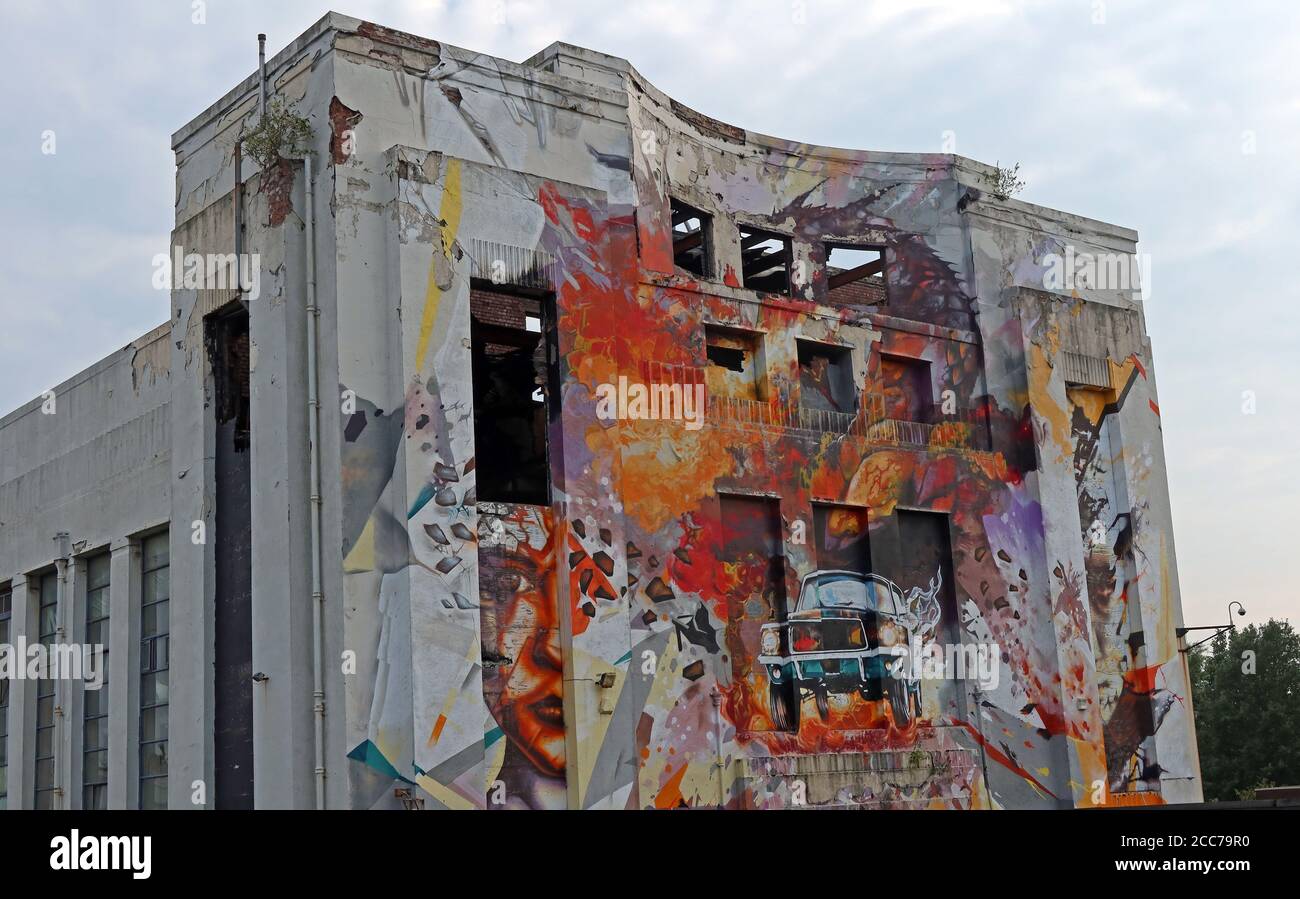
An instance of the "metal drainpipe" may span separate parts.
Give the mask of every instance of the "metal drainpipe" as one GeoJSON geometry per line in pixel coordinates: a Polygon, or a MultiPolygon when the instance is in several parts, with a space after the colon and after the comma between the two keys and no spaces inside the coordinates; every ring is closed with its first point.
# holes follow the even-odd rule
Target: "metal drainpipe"
{"type": "Polygon", "coordinates": [[[266,37],[264,33],[258,33],[259,55],[259,115],[264,117],[266,112],[267,94],[266,67],[265,49],[266,37]]]}
{"type": "MultiPolygon", "coordinates": [[[[70,599],[67,587],[67,572],[70,538],[68,532],[59,532],[54,539],[57,544],[57,554],[55,562],[57,575],[56,610],[56,644],[63,644],[66,640],[66,610],[70,599]]],[[[62,739],[64,727],[64,677],[62,672],[55,680],[54,707],[53,766],[53,795],[62,807],[66,807],[66,799],[61,777],[60,756],[62,752],[62,739]]]]}
{"type": "Polygon", "coordinates": [[[725,777],[725,767],[723,751],[723,734],[720,716],[721,694],[715,685],[711,692],[711,697],[714,714],[714,723],[719,783],[718,791],[719,797],[719,810],[724,809],[726,802],[725,777]]]}
{"type": "Polygon", "coordinates": [[[321,642],[323,634],[323,595],[321,553],[320,421],[318,387],[318,361],[317,352],[319,311],[316,301],[316,272],[314,238],[313,170],[311,156],[306,154],[303,158],[306,202],[305,232],[307,279],[307,360],[310,469],[311,485],[311,539],[313,643],[313,696],[314,702],[316,803],[318,809],[325,809],[324,721],[325,703],[321,642]]]}
{"type": "Polygon", "coordinates": [[[235,263],[235,288],[240,302],[247,308],[247,303],[244,299],[242,285],[242,240],[243,220],[242,207],[243,203],[242,180],[242,137],[235,142],[233,157],[234,173],[233,199],[234,207],[234,241],[235,263]]]}

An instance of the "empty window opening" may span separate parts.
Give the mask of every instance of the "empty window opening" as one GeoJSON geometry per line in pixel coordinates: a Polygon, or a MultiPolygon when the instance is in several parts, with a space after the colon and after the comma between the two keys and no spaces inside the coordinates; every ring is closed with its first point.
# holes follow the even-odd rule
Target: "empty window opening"
{"type": "Polygon", "coordinates": [[[108,774],[107,741],[108,724],[109,618],[110,553],[104,552],[91,557],[86,563],[85,646],[101,648],[101,689],[83,691],[83,785],[82,810],[106,809],[108,774]]]}
{"type": "Polygon", "coordinates": [[[851,413],[856,411],[856,397],[852,367],[852,354],[850,348],[805,340],[797,340],[801,391],[801,408],[840,413],[851,413]]]}
{"type": "Polygon", "coordinates": [[[886,263],[886,249],[882,246],[856,246],[827,243],[826,248],[827,302],[832,305],[878,306],[887,304],[887,293],[885,273],[886,263]]]}
{"type": "Polygon", "coordinates": [[[791,240],[787,235],[740,226],[739,231],[742,262],[743,284],[745,288],[760,292],[779,294],[790,294],[790,271],[792,260],[791,240]]]}
{"type": "Polygon", "coordinates": [[[218,425],[230,425],[219,429],[237,453],[249,448],[251,430],[250,409],[250,349],[249,320],[247,310],[240,304],[231,304],[208,317],[206,335],[213,378],[216,418],[218,425]]]}
{"type": "Polygon", "coordinates": [[[675,266],[700,277],[707,277],[710,273],[710,259],[708,233],[712,217],[675,199],[671,203],[673,249],[675,266]]]}
{"type": "Polygon", "coordinates": [[[548,398],[558,386],[558,355],[554,335],[553,295],[531,292],[507,292],[474,282],[471,291],[471,350],[474,403],[475,453],[478,501],[548,505],[550,501],[550,477],[547,442],[550,404],[548,398]]]}
{"type": "Polygon", "coordinates": [[[710,363],[738,373],[744,372],[746,350],[720,345],[710,344],[707,349],[707,357],[710,363]]]}
{"type": "Polygon", "coordinates": [[[886,418],[895,420],[926,423],[932,420],[934,411],[933,390],[931,379],[930,363],[924,360],[905,357],[881,355],[881,372],[886,418]]]}
{"type": "Polygon", "coordinates": [[[706,326],[706,353],[708,362],[705,374],[706,389],[709,396],[746,400],[757,400],[761,398],[762,365],[759,334],[711,326],[706,326]]]}

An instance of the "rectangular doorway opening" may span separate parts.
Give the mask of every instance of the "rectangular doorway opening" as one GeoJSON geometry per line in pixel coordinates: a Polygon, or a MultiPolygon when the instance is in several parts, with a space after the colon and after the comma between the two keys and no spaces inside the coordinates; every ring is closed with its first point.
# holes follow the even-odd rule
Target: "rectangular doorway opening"
{"type": "Polygon", "coordinates": [[[558,412],[558,369],[558,350],[555,327],[554,294],[475,281],[471,283],[471,353],[474,411],[476,484],[478,501],[550,505],[551,489],[548,443],[550,418],[558,412]]]}
{"type": "MultiPolygon", "coordinates": [[[[719,506],[723,553],[726,564],[734,567],[736,582],[726,607],[726,651],[730,654],[733,679],[738,683],[750,681],[754,672],[764,670],[757,657],[762,654],[763,625],[786,621],[788,613],[783,525],[779,498],[733,494],[719,494],[719,506]]],[[[759,730],[790,729],[789,720],[774,717],[766,722],[755,716],[748,728],[759,730]]],[[[763,694],[758,702],[766,706],[768,698],[763,694]]]]}
{"type": "Polygon", "coordinates": [[[213,802],[218,809],[252,809],[254,804],[252,661],[250,333],[248,310],[236,302],[207,317],[206,337],[212,376],[215,429],[215,477],[214,546],[215,591],[214,778],[213,802]]]}

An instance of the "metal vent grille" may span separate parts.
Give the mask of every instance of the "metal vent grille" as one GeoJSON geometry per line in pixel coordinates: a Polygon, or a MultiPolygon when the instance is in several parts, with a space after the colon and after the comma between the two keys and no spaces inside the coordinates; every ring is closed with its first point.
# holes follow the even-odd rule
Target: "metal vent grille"
{"type": "Polygon", "coordinates": [[[507,285],[553,291],[556,283],[557,265],[554,257],[543,251],[476,239],[471,240],[471,276],[498,285],[507,285]]]}
{"type": "Polygon", "coordinates": [[[1112,387],[1109,363],[1107,359],[1066,351],[1061,354],[1064,377],[1066,384],[1107,389],[1112,387]]]}

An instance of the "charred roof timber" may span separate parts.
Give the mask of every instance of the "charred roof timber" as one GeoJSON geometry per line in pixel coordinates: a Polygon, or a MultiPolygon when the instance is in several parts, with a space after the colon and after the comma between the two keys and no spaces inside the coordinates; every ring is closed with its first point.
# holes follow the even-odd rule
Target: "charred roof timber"
{"type": "Polygon", "coordinates": [[[671,206],[674,263],[676,267],[701,277],[708,277],[710,261],[708,234],[712,216],[673,198],[671,206]]]}
{"type": "Polygon", "coordinates": [[[790,236],[743,225],[739,228],[744,288],[761,292],[787,295],[790,291],[790,274],[792,262],[792,248],[790,236]]]}

